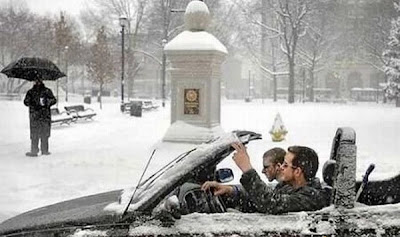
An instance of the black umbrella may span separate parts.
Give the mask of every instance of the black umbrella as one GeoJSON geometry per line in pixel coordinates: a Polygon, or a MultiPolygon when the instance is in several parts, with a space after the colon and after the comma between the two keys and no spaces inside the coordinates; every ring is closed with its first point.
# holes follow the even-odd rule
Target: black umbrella
{"type": "Polygon", "coordinates": [[[23,57],[13,62],[6,66],[1,72],[9,77],[24,79],[31,81],[38,79],[45,80],[55,80],[61,77],[67,76],[53,63],[49,60],[44,58],[32,57],[23,57]]]}

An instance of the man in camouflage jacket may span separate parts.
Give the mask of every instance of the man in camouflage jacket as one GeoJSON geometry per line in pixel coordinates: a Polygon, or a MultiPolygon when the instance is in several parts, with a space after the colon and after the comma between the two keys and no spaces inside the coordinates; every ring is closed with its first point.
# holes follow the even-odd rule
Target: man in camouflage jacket
{"type": "Polygon", "coordinates": [[[308,147],[296,146],[289,147],[280,171],[280,181],[285,185],[279,185],[274,189],[268,186],[262,181],[257,173],[252,167],[244,144],[232,144],[236,151],[233,158],[238,167],[242,170],[243,174],[240,181],[243,186],[229,185],[223,185],[213,181],[204,183],[202,189],[206,190],[213,187],[215,195],[230,195],[240,199],[250,199],[252,208],[256,211],[263,213],[277,214],[300,211],[311,211],[318,210],[328,205],[327,198],[319,182],[315,177],[318,167],[318,157],[314,150],[308,147]]]}

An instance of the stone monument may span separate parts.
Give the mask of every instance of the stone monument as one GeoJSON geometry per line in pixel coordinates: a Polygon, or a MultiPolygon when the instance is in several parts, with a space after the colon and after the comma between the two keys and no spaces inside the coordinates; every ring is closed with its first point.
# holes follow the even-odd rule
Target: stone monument
{"type": "Polygon", "coordinates": [[[192,1],[187,6],[184,17],[186,30],[166,44],[164,50],[170,62],[171,86],[171,124],[162,141],[175,142],[202,143],[214,138],[224,131],[220,128],[221,66],[227,54],[227,49],[219,40],[205,30],[210,21],[210,16],[208,8],[204,2],[200,1],[192,1]]]}

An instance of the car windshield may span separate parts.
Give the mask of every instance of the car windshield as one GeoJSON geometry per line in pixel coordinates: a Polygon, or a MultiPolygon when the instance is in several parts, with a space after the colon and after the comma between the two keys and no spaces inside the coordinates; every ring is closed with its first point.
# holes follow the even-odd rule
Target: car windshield
{"type": "Polygon", "coordinates": [[[187,156],[192,152],[196,150],[196,148],[183,153],[166,165],[153,174],[148,178],[140,183],[140,184],[136,187],[141,190],[146,190],[151,187],[153,183],[167,171],[172,168],[178,163],[180,162],[187,156]]]}
{"type": "MultiPolygon", "coordinates": [[[[121,197],[121,205],[127,205],[132,198],[132,200],[128,211],[142,210],[146,210],[149,208],[154,208],[158,201],[159,201],[180,184],[184,183],[183,176],[186,180],[192,176],[191,172],[195,171],[196,169],[210,164],[214,164],[218,161],[230,154],[230,145],[234,142],[239,142],[238,137],[233,133],[226,133],[214,141],[200,145],[196,148],[188,151],[182,154],[156,172],[147,179],[139,184],[138,188],[131,188],[124,191],[121,197]]],[[[116,207],[118,212],[121,207],[111,204],[109,210],[116,207]]],[[[244,140],[248,141],[251,136],[244,136],[244,140]]]]}

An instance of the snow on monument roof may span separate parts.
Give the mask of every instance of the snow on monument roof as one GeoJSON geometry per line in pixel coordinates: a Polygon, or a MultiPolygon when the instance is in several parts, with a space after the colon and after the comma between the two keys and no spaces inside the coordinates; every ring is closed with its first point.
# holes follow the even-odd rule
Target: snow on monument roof
{"type": "Polygon", "coordinates": [[[226,47],[216,38],[211,34],[207,32],[203,31],[198,31],[194,32],[190,31],[184,31],[167,44],[164,49],[166,51],[181,51],[186,50],[209,51],[218,51],[226,54],[228,53],[226,47]]]}

